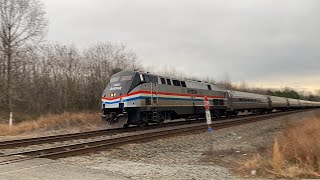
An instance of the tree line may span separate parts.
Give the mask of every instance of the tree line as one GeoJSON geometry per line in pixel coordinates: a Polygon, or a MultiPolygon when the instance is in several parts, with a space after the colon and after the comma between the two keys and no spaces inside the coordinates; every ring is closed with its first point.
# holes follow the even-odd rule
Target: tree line
{"type": "Polygon", "coordinates": [[[267,89],[266,94],[275,96],[291,98],[298,99],[302,99],[312,101],[320,101],[320,96],[318,95],[308,94],[310,95],[305,95],[294,90],[289,88],[285,88],[282,90],[268,90],[267,89]]]}
{"type": "Polygon", "coordinates": [[[50,44],[45,42],[48,23],[45,14],[43,3],[39,0],[0,0],[0,105],[0,112],[23,112],[35,114],[56,113],[67,111],[72,111],[98,109],[100,105],[99,101],[103,90],[112,74],[124,69],[137,69],[139,65],[135,54],[129,50],[124,45],[108,42],[100,43],[80,49],[72,45],[50,44]]]}
{"type": "MultiPolygon", "coordinates": [[[[73,46],[59,45],[60,44],[50,45],[43,45],[31,48],[26,52],[14,57],[13,65],[11,69],[11,97],[12,105],[11,110],[42,114],[43,113],[57,113],[65,111],[72,111],[97,109],[100,105],[99,101],[103,90],[108,82],[111,75],[123,69],[137,69],[139,65],[135,54],[128,50],[122,45],[117,45],[107,42],[94,45],[85,49],[80,50],[73,46]]],[[[0,95],[0,109],[9,111],[8,94],[8,70],[8,63],[3,61],[4,57],[2,53],[1,59],[0,74],[0,89],[2,93],[0,95]]]]}

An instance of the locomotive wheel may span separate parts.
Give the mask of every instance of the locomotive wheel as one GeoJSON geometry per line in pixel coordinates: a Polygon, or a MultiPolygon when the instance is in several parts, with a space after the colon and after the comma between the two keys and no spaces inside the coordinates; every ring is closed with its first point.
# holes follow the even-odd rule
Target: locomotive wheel
{"type": "Polygon", "coordinates": [[[163,125],[164,121],[164,119],[160,119],[158,123],[159,125],[163,125]]]}
{"type": "Polygon", "coordinates": [[[144,127],[148,125],[148,123],[144,122],[139,122],[138,125],[140,127],[144,127]]]}
{"type": "Polygon", "coordinates": [[[126,128],[127,125],[127,127],[129,126],[128,122],[128,118],[125,116],[121,116],[120,118],[119,116],[116,122],[110,122],[112,123],[108,122],[111,124],[108,124],[108,127],[112,129],[115,128],[126,128]]]}
{"type": "Polygon", "coordinates": [[[123,129],[124,127],[125,129],[129,127],[129,123],[128,125],[127,123],[123,125],[123,129]]]}

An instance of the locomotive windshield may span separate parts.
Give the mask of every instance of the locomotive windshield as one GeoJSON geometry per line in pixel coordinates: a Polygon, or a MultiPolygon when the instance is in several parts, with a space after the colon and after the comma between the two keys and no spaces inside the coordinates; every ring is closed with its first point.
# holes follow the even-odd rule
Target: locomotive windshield
{"type": "Polygon", "coordinates": [[[140,83],[140,79],[138,73],[136,72],[125,71],[114,74],[112,77],[111,77],[109,82],[103,93],[102,97],[115,97],[120,96],[126,94],[131,90],[137,85],[140,83]]]}
{"type": "Polygon", "coordinates": [[[120,80],[121,81],[131,81],[133,76],[134,75],[125,75],[127,76],[122,76],[120,80]]]}
{"type": "Polygon", "coordinates": [[[115,82],[117,82],[118,81],[120,77],[119,76],[117,77],[113,77],[110,79],[110,83],[115,82]]]}
{"type": "Polygon", "coordinates": [[[105,97],[115,97],[123,95],[128,93],[140,84],[144,83],[148,83],[152,82],[153,83],[157,83],[158,79],[157,77],[149,74],[144,74],[136,72],[128,71],[123,71],[113,75],[110,79],[109,83],[104,91],[102,96],[105,97]]]}
{"type": "Polygon", "coordinates": [[[126,76],[121,76],[113,77],[110,79],[110,83],[122,81],[128,81],[132,80],[133,75],[124,75],[126,76]]]}

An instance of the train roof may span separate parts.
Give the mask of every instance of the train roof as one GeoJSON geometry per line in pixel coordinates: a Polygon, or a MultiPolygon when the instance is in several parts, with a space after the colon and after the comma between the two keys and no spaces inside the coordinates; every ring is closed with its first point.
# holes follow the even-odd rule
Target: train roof
{"type": "Polygon", "coordinates": [[[267,96],[265,95],[258,94],[246,92],[238,91],[231,90],[227,90],[228,93],[232,94],[233,97],[238,97],[242,98],[240,97],[253,98],[267,98],[267,96]]]}
{"type": "Polygon", "coordinates": [[[135,71],[125,70],[114,74],[114,75],[111,76],[117,76],[132,75],[137,73],[145,75],[148,75],[160,78],[183,81],[192,88],[196,87],[202,89],[206,89],[207,84],[208,85],[211,85],[212,90],[222,91],[226,91],[235,95],[235,96],[252,97],[261,97],[259,98],[265,97],[284,98],[289,100],[290,101],[299,101],[302,103],[315,103],[320,104],[320,102],[318,101],[311,101],[299,99],[289,98],[277,96],[273,96],[246,92],[231,90],[227,90],[223,85],[212,83],[201,81],[188,79],[180,78],[174,78],[167,76],[160,75],[154,74],[148,72],[140,71],[135,71]]]}
{"type": "Polygon", "coordinates": [[[193,88],[194,87],[201,89],[207,89],[207,85],[210,85],[213,91],[214,90],[220,91],[224,91],[226,90],[224,86],[212,83],[202,81],[186,79],[182,78],[176,78],[165,76],[153,74],[148,72],[138,71],[122,71],[113,75],[113,76],[122,75],[128,75],[138,73],[144,75],[155,76],[155,77],[168,79],[182,81],[186,82],[187,86],[193,88]]]}

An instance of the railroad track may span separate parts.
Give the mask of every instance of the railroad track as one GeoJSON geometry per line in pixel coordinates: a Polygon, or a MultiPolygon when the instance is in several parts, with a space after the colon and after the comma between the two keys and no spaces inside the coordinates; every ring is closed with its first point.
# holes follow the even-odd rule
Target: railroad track
{"type": "Polygon", "coordinates": [[[58,135],[46,136],[31,138],[16,139],[14,140],[0,141],[0,149],[10,149],[25,146],[35,145],[42,144],[46,144],[64,141],[82,139],[86,139],[95,137],[102,136],[117,134],[136,131],[140,131],[152,129],[161,127],[176,126],[187,124],[190,124],[196,122],[200,122],[198,121],[181,121],[179,122],[175,122],[165,123],[161,125],[162,126],[156,124],[144,127],[130,127],[126,129],[122,128],[110,129],[106,129],[91,131],[75,133],[63,134],[58,135]]]}
{"type": "MultiPolygon", "coordinates": [[[[203,122],[199,123],[189,124],[178,126],[160,128],[143,131],[138,132],[114,138],[99,140],[95,140],[83,143],[79,143],[37,150],[26,151],[8,154],[4,155],[0,155],[0,165],[2,165],[35,158],[46,158],[55,159],[93,152],[106,149],[117,146],[130,143],[146,141],[155,139],[165,137],[181,134],[203,131],[207,129],[207,125],[203,122]]],[[[300,110],[296,111],[282,112],[257,116],[244,117],[228,120],[216,122],[213,123],[213,129],[219,129],[237,125],[259,121],[272,118],[296,113],[305,111],[307,110],[300,110]]]]}
{"type": "MultiPolygon", "coordinates": [[[[190,120],[192,121],[187,121],[171,122],[160,125],[155,124],[144,127],[130,127],[126,129],[122,128],[112,129],[106,129],[91,131],[76,133],[62,134],[58,135],[46,136],[31,138],[16,139],[14,140],[0,141],[0,149],[11,149],[19,147],[28,146],[33,145],[46,144],[65,141],[81,139],[87,139],[96,137],[100,136],[104,136],[117,134],[136,131],[141,131],[153,129],[166,127],[177,126],[188,124],[198,123],[199,122],[203,122],[203,120],[190,120]]],[[[216,122],[224,121],[227,119],[234,119],[241,118],[244,116],[240,116],[236,117],[221,118],[216,122]]],[[[246,115],[246,117],[253,116],[259,116],[257,115],[246,115]]]]}

